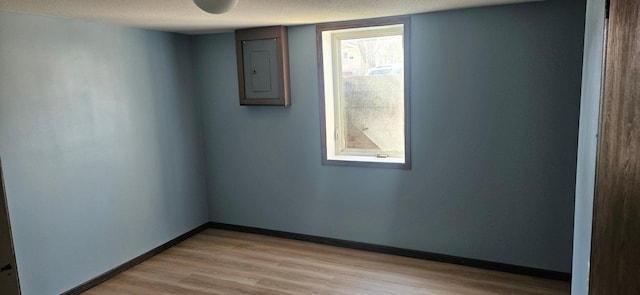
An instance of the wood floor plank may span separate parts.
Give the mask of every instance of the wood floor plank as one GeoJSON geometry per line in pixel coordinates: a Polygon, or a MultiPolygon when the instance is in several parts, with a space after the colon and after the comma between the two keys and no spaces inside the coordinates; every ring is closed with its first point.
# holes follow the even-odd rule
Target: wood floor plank
{"type": "Polygon", "coordinates": [[[569,294],[569,283],[424,260],[337,247],[260,235],[215,229],[208,229],[99,285],[83,293],[91,295],[132,294],[342,294],[419,294],[423,295],[464,294],[484,295],[495,294],[524,294],[528,295],[569,294]]]}

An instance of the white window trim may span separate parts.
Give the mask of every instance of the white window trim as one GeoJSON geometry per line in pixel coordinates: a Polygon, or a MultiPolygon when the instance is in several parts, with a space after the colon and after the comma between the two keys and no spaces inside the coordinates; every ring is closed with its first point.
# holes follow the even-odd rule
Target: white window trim
{"type": "Polygon", "coordinates": [[[324,108],[321,115],[323,122],[323,164],[351,166],[367,166],[397,168],[410,169],[409,126],[409,98],[408,87],[405,87],[404,99],[405,109],[404,115],[405,129],[404,135],[405,147],[404,153],[381,152],[375,153],[365,150],[349,149],[345,154],[335,153],[345,145],[337,141],[342,139],[335,132],[345,133],[341,130],[337,130],[336,121],[335,114],[343,111],[340,105],[342,100],[336,98],[342,90],[333,86],[341,87],[342,75],[334,75],[341,72],[340,40],[347,39],[394,35],[402,35],[405,49],[404,54],[404,84],[408,86],[408,49],[408,21],[403,21],[382,25],[349,27],[323,30],[318,32],[318,54],[322,55],[321,78],[322,97],[324,108]],[[332,50],[324,50],[328,48],[332,50]],[[379,157],[385,155],[387,157],[379,157]]]}

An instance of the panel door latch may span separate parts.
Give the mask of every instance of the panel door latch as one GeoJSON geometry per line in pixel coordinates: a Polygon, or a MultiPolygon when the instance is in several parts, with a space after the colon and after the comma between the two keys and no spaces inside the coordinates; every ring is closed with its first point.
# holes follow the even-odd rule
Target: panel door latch
{"type": "Polygon", "coordinates": [[[7,264],[3,266],[0,268],[0,272],[3,272],[8,271],[12,269],[12,265],[10,263],[8,264],[7,264]]]}

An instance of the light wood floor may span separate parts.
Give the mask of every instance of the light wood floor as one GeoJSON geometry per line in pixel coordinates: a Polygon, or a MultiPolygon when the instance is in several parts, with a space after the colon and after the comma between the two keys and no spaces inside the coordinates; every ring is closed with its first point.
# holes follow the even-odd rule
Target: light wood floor
{"type": "Polygon", "coordinates": [[[569,294],[569,283],[479,269],[468,267],[375,253],[265,236],[221,230],[208,229],[84,293],[88,295],[93,294],[403,294],[427,294],[432,295],[453,294],[569,294]]]}

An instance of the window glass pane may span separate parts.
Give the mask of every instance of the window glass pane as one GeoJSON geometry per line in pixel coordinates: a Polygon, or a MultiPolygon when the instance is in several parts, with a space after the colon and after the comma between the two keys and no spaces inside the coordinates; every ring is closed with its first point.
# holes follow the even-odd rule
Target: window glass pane
{"type": "Polygon", "coordinates": [[[356,149],[396,154],[403,154],[404,148],[404,98],[403,39],[402,35],[379,37],[344,39],[340,40],[340,59],[342,76],[339,91],[341,113],[337,119],[337,123],[343,135],[342,140],[338,143],[340,152],[356,149]]]}

